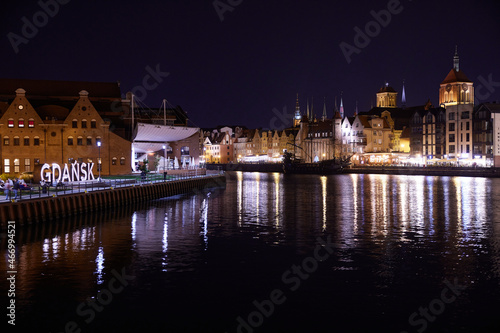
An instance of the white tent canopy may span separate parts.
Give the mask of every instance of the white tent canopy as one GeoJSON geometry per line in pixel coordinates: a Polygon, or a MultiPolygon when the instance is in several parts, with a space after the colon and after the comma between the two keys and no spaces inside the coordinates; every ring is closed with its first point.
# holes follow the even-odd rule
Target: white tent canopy
{"type": "Polygon", "coordinates": [[[156,143],[160,144],[160,150],[163,142],[170,142],[183,140],[191,136],[199,131],[199,128],[178,126],[169,126],[154,124],[138,123],[136,129],[136,134],[133,142],[141,142],[156,143]]]}

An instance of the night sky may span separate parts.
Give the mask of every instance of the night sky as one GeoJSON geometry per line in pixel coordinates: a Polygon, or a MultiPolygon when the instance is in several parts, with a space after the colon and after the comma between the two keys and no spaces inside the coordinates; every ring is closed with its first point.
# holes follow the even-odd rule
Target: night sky
{"type": "MultiPolygon", "coordinates": [[[[325,96],[329,118],[333,115],[334,99],[342,93],[346,115],[353,115],[357,100],[361,111],[367,111],[375,100],[375,94],[386,81],[400,93],[404,79],[408,106],[422,105],[429,99],[437,106],[439,85],[452,67],[452,59],[457,43],[461,69],[474,83],[477,90],[482,83],[481,97],[486,101],[500,100],[500,4],[496,1],[419,1],[415,0],[387,1],[276,1],[220,0],[218,14],[213,0],[199,1],[174,0],[154,1],[106,1],[58,0],[64,2],[52,16],[40,14],[42,8],[37,1],[12,1],[9,5],[3,4],[0,24],[2,59],[0,63],[0,77],[12,78],[121,82],[122,93],[143,85],[143,80],[149,71],[160,71],[156,75],[159,82],[147,80],[149,90],[141,102],[148,107],[159,108],[164,98],[172,105],[179,105],[187,111],[193,126],[210,127],[224,124],[257,127],[276,127],[282,125],[276,110],[282,115],[285,105],[289,115],[294,111],[296,93],[299,93],[301,108],[305,113],[306,99],[314,97],[314,112],[320,118],[325,96]],[[358,40],[357,52],[351,54],[349,64],[339,45],[343,42],[355,48],[355,26],[364,31],[367,25],[371,27],[369,41],[358,40]],[[26,20],[33,24],[34,17],[40,21],[38,31],[25,38],[22,30],[26,20]],[[376,20],[373,14],[387,9],[393,10],[390,19],[382,15],[384,26],[369,23],[376,20]],[[24,39],[16,45],[11,41],[14,35],[24,39]],[[232,6],[225,12],[223,6],[232,6]]],[[[56,0],[41,0],[49,3],[56,0]]]]}

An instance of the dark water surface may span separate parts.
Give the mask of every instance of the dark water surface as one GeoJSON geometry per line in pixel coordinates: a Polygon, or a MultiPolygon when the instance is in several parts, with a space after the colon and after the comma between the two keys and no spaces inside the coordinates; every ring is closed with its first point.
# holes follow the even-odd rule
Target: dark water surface
{"type": "MultiPolygon", "coordinates": [[[[16,331],[48,332],[179,332],[500,332],[500,179],[445,177],[371,175],[291,175],[230,172],[226,188],[164,199],[149,203],[17,230],[16,331]]],[[[6,237],[3,233],[1,251],[5,258],[0,268],[7,272],[6,237]]],[[[5,310],[7,283],[5,278],[0,283],[5,310]]]]}

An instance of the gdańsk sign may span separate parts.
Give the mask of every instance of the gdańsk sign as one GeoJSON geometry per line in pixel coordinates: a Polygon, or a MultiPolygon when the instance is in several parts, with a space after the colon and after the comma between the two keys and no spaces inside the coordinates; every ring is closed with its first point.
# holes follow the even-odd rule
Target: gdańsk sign
{"type": "Polygon", "coordinates": [[[62,170],[59,164],[53,163],[50,166],[47,162],[42,166],[40,174],[42,180],[49,182],[57,181],[58,182],[70,181],[72,182],[79,181],[94,180],[95,178],[92,171],[94,163],[79,163],[75,162],[70,164],[70,168],[66,162],[62,170]]]}

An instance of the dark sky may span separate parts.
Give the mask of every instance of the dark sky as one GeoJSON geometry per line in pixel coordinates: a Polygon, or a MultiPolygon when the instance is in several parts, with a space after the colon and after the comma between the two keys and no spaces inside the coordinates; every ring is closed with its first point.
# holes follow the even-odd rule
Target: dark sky
{"type": "Polygon", "coordinates": [[[398,1],[276,1],[222,0],[218,3],[237,5],[224,12],[222,22],[212,0],[108,1],[58,0],[64,3],[52,17],[39,13],[43,9],[37,1],[13,1],[8,5],[3,4],[0,25],[2,35],[0,73],[3,78],[20,78],[88,81],[121,81],[122,93],[141,86],[148,71],[160,70],[158,85],[153,79],[146,82],[150,89],[142,101],[151,108],[159,107],[165,97],[172,105],[181,105],[188,113],[193,126],[209,127],[221,124],[242,125],[249,127],[280,127],[283,123],[276,114],[276,109],[282,115],[284,106],[290,115],[294,110],[296,93],[299,93],[301,108],[305,112],[306,98],[314,97],[314,111],[320,117],[325,96],[329,118],[337,95],[339,99],[342,91],[346,115],[353,115],[356,100],[360,111],[367,111],[375,99],[375,94],[386,81],[399,92],[405,79],[407,106],[422,105],[430,98],[434,105],[438,104],[438,86],[452,67],[452,57],[457,43],[460,59],[460,68],[480,89],[482,101],[500,100],[500,6],[497,1],[470,1],[401,0],[398,6],[391,7],[393,12],[384,27],[369,22],[375,20],[372,13],[386,10],[398,1]],[[373,35],[352,54],[349,64],[339,45],[344,42],[355,47],[355,26],[365,31],[367,23],[373,35]],[[8,36],[23,36],[23,16],[31,23],[38,19],[39,29],[17,45],[17,54],[8,36]]]}

